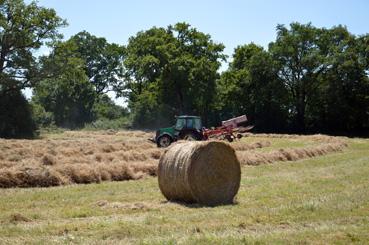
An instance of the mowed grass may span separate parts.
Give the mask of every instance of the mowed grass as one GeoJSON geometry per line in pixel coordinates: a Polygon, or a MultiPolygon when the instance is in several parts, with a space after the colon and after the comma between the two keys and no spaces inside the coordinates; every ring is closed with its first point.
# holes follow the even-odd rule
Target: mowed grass
{"type": "Polygon", "coordinates": [[[263,152],[268,152],[274,150],[290,148],[301,148],[306,147],[313,146],[317,144],[317,142],[310,139],[304,139],[304,140],[296,138],[275,138],[259,136],[256,134],[255,136],[247,137],[243,137],[240,141],[247,144],[251,144],[259,142],[271,142],[270,146],[261,148],[262,149],[258,149],[258,151],[263,152]]]}
{"type": "MultiPolygon", "coordinates": [[[[349,147],[341,153],[334,153],[319,157],[292,162],[279,162],[268,165],[242,167],[242,180],[236,204],[216,207],[206,207],[168,203],[161,194],[155,177],[148,177],[139,181],[105,182],[99,184],[75,185],[47,188],[11,189],[0,189],[0,244],[28,243],[35,244],[69,243],[106,244],[116,243],[169,244],[183,243],[192,244],[225,244],[252,243],[270,244],[301,243],[326,244],[335,243],[340,244],[355,243],[364,244],[369,242],[369,140],[359,139],[348,139],[349,147]]],[[[268,139],[274,146],[279,143],[294,147],[292,141],[285,142],[280,139],[268,139]]],[[[298,147],[306,143],[297,142],[298,147]]]]}

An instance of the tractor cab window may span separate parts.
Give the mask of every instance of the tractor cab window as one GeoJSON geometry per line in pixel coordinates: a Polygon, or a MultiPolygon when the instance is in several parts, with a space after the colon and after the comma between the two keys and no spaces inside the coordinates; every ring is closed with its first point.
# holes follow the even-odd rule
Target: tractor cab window
{"type": "Polygon", "coordinates": [[[176,125],[175,124],[175,129],[180,130],[186,125],[186,119],[182,118],[177,118],[176,125]]]}
{"type": "Polygon", "coordinates": [[[202,125],[201,120],[200,118],[194,118],[193,120],[194,122],[194,126],[193,127],[198,130],[201,130],[202,129],[202,125]]]}
{"type": "Polygon", "coordinates": [[[195,119],[190,118],[186,120],[187,122],[186,128],[191,129],[194,127],[193,123],[194,125],[193,120],[195,119]]]}

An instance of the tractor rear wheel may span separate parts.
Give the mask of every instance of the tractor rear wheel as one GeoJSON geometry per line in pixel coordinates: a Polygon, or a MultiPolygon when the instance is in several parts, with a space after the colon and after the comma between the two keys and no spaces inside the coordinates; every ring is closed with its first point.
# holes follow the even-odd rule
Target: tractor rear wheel
{"type": "Polygon", "coordinates": [[[171,144],[172,140],[168,135],[164,135],[159,138],[157,143],[158,147],[163,147],[163,148],[167,147],[171,144]]]}

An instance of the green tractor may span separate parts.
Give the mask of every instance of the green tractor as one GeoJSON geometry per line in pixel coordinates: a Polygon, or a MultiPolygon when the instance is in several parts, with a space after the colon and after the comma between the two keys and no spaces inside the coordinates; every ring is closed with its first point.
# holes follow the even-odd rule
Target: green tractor
{"type": "Polygon", "coordinates": [[[165,147],[169,146],[173,142],[181,139],[188,140],[203,140],[202,126],[202,122],[200,116],[190,116],[184,115],[176,117],[176,122],[174,126],[166,128],[161,128],[156,131],[156,135],[154,139],[150,140],[154,142],[160,147],[165,147]]]}

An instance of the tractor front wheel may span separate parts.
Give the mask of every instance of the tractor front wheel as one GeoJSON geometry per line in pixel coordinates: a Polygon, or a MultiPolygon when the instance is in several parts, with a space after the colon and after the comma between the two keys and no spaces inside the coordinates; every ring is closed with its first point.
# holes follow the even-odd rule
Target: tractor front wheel
{"type": "Polygon", "coordinates": [[[158,147],[163,147],[163,148],[167,147],[171,144],[172,140],[168,135],[164,135],[159,138],[157,143],[158,147]]]}

